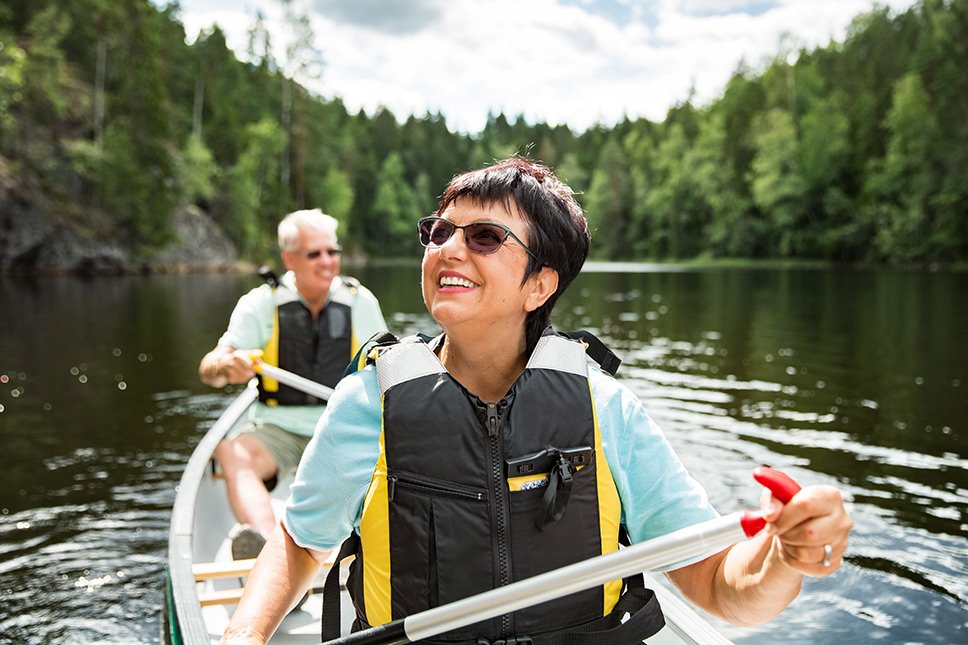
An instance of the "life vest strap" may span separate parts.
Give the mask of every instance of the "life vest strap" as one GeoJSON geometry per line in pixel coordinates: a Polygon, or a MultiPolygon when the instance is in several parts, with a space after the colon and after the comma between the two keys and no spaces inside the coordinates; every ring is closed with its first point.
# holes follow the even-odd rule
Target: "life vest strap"
{"type": "Polygon", "coordinates": [[[586,352],[591,358],[597,362],[602,369],[613,376],[616,374],[622,362],[620,358],[613,352],[600,340],[590,332],[586,330],[577,330],[568,332],[557,332],[566,337],[581,341],[586,347],[586,352]]]}
{"type": "Polygon", "coordinates": [[[323,602],[321,622],[321,640],[325,642],[339,638],[341,630],[341,614],[339,581],[341,564],[347,558],[356,555],[360,541],[358,534],[354,532],[351,536],[344,541],[325,580],[323,590],[323,602]]]}

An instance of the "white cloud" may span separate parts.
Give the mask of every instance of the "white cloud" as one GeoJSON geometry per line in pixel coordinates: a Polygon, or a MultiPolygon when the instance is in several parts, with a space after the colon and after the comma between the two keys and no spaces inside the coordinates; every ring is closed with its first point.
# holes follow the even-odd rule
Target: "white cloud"
{"type": "MultiPolygon", "coordinates": [[[[383,104],[402,119],[412,113],[441,112],[453,128],[473,132],[482,128],[489,111],[571,126],[580,131],[597,122],[612,124],[626,115],[661,120],[670,106],[687,98],[692,88],[699,103],[716,98],[741,61],[759,67],[779,53],[782,41],[793,48],[822,46],[843,38],[853,17],[874,7],[874,0],[729,0],[660,0],[656,2],[618,2],[614,0],[447,0],[422,0],[418,3],[347,0],[313,0],[313,25],[325,62],[320,94],[340,97],[349,109],[373,111],[383,104]],[[621,16],[638,16],[633,22],[620,22],[621,16]]],[[[190,38],[216,21],[226,33],[229,45],[242,55],[256,6],[241,7],[228,0],[182,0],[182,18],[190,38]]],[[[277,25],[281,12],[274,2],[257,2],[270,23],[277,25]]],[[[913,0],[894,0],[886,4],[900,11],[913,4],[913,0]]],[[[278,47],[286,36],[277,26],[272,33],[278,47]]]]}

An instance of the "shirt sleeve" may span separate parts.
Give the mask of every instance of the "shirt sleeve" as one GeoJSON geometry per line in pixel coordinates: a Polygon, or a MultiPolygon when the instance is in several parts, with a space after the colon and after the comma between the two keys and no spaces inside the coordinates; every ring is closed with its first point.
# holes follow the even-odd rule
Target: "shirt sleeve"
{"type": "Polygon", "coordinates": [[[271,288],[267,285],[261,285],[241,297],[231,315],[228,326],[218,342],[218,346],[228,346],[238,349],[259,349],[263,348],[271,332],[274,316],[274,307],[271,288]]]}
{"type": "Polygon", "coordinates": [[[361,346],[375,334],[388,329],[379,302],[373,293],[361,285],[358,289],[356,297],[353,301],[351,313],[356,339],[361,346]]]}
{"type": "Polygon", "coordinates": [[[301,546],[321,550],[337,547],[358,526],[363,500],[378,457],[381,426],[381,398],[374,367],[370,366],[364,370],[345,377],[337,386],[298,467],[287,504],[283,523],[294,541],[301,546]]]}
{"type": "MultiPolygon", "coordinates": [[[[639,398],[621,383],[597,370],[591,370],[592,389],[600,424],[604,452],[621,499],[624,522],[633,543],[645,541],[719,516],[701,485],[690,476],[658,426],[651,418],[639,398]]],[[[677,568],[708,556],[703,556],[694,560],[678,563],[671,568],[677,568]]]]}

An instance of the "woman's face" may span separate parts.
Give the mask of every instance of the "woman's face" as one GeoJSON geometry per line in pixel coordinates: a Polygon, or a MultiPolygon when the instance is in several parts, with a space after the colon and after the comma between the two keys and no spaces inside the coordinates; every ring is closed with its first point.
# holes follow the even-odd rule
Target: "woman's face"
{"type": "MultiPolygon", "coordinates": [[[[472,331],[490,332],[523,330],[526,314],[541,305],[554,290],[546,294],[548,278],[546,268],[522,284],[529,257],[528,252],[512,238],[507,238],[497,251],[487,255],[471,251],[467,246],[463,230],[455,230],[452,236],[438,248],[425,248],[422,266],[422,287],[425,306],[444,331],[451,335],[466,328],[472,331]]],[[[529,243],[527,226],[515,204],[509,210],[499,202],[482,207],[473,199],[458,199],[439,215],[457,225],[486,221],[504,224],[525,244],[529,243]]]]}

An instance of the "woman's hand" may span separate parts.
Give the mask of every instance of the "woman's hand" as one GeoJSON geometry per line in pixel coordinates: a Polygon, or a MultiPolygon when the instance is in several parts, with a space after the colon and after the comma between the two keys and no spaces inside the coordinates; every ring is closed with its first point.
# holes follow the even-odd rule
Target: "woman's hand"
{"type": "Polygon", "coordinates": [[[226,632],[219,641],[219,645],[263,645],[267,642],[265,638],[246,629],[243,629],[235,633],[226,632]]]}
{"type": "Polygon", "coordinates": [[[840,567],[853,523],[844,506],[842,496],[838,489],[830,486],[817,485],[803,488],[788,503],[784,505],[766,489],[760,502],[764,517],[768,523],[765,531],[773,537],[774,546],[782,562],[794,571],[814,577],[824,577],[831,574],[840,567]]]}

